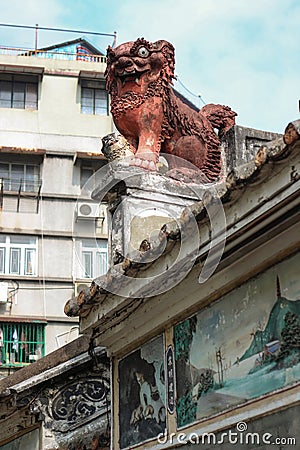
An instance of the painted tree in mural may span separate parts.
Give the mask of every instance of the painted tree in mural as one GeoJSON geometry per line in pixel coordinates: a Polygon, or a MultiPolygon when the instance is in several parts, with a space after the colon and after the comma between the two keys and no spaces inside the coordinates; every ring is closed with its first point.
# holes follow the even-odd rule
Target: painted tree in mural
{"type": "Polygon", "coordinates": [[[197,318],[195,315],[174,327],[175,356],[176,364],[176,373],[186,381],[184,385],[181,383],[177,385],[177,395],[179,399],[177,406],[177,410],[178,426],[180,427],[192,422],[196,417],[197,403],[193,401],[192,394],[192,388],[193,386],[191,376],[189,360],[189,356],[194,334],[196,330],[197,318]]]}
{"type": "Polygon", "coordinates": [[[219,384],[221,387],[223,384],[224,378],[223,361],[224,359],[222,355],[221,347],[218,347],[220,348],[216,350],[216,361],[218,370],[218,374],[219,384]]]}
{"type": "Polygon", "coordinates": [[[281,338],[280,351],[277,357],[277,360],[282,361],[280,365],[285,366],[291,366],[297,364],[300,360],[300,322],[299,318],[296,314],[289,311],[286,313],[284,321],[285,325],[281,333],[281,338]]]}
{"type": "Polygon", "coordinates": [[[199,384],[198,389],[197,400],[200,398],[203,393],[207,393],[214,385],[214,380],[213,371],[208,369],[203,373],[200,376],[199,384]]]}
{"type": "Polygon", "coordinates": [[[194,316],[177,325],[174,329],[174,339],[176,344],[175,349],[175,359],[178,360],[182,359],[186,362],[188,362],[191,344],[192,344],[193,336],[196,330],[197,318],[194,316]]]}

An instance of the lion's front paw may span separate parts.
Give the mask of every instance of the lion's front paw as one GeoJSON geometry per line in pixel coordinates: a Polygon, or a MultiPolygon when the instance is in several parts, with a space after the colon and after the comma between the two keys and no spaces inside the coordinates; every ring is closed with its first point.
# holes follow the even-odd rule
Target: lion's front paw
{"type": "Polygon", "coordinates": [[[132,159],[131,157],[130,165],[140,167],[146,170],[153,171],[157,171],[157,166],[152,154],[147,154],[145,155],[135,155],[132,159]]]}

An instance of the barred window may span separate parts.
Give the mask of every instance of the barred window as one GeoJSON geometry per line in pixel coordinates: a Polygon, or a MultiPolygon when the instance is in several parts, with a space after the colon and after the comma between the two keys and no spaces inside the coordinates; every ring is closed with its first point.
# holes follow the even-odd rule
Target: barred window
{"type": "Polygon", "coordinates": [[[37,321],[33,323],[27,322],[0,321],[0,365],[13,367],[16,366],[23,366],[36,361],[45,355],[45,328],[46,322],[37,321]]]}

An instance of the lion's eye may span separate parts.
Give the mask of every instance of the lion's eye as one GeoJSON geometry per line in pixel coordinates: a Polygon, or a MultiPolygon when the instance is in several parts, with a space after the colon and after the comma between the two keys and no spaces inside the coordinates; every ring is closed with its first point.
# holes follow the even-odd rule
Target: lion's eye
{"type": "Polygon", "coordinates": [[[149,52],[146,47],[140,47],[138,50],[138,55],[145,58],[146,57],[149,55],[149,52]]]}

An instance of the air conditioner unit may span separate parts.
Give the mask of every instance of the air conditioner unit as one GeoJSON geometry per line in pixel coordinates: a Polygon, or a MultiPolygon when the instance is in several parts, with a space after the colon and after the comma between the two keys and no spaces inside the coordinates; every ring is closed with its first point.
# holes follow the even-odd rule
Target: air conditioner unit
{"type": "Polygon", "coordinates": [[[88,219],[99,218],[101,214],[100,213],[100,205],[95,203],[82,202],[78,202],[77,205],[77,211],[76,211],[78,220],[79,219],[88,219]]]}
{"type": "Polygon", "coordinates": [[[89,290],[91,282],[75,282],[75,296],[78,296],[81,291],[84,290],[89,290]]]}
{"type": "Polygon", "coordinates": [[[8,282],[0,282],[0,303],[2,304],[7,302],[8,300],[8,282]]]}

